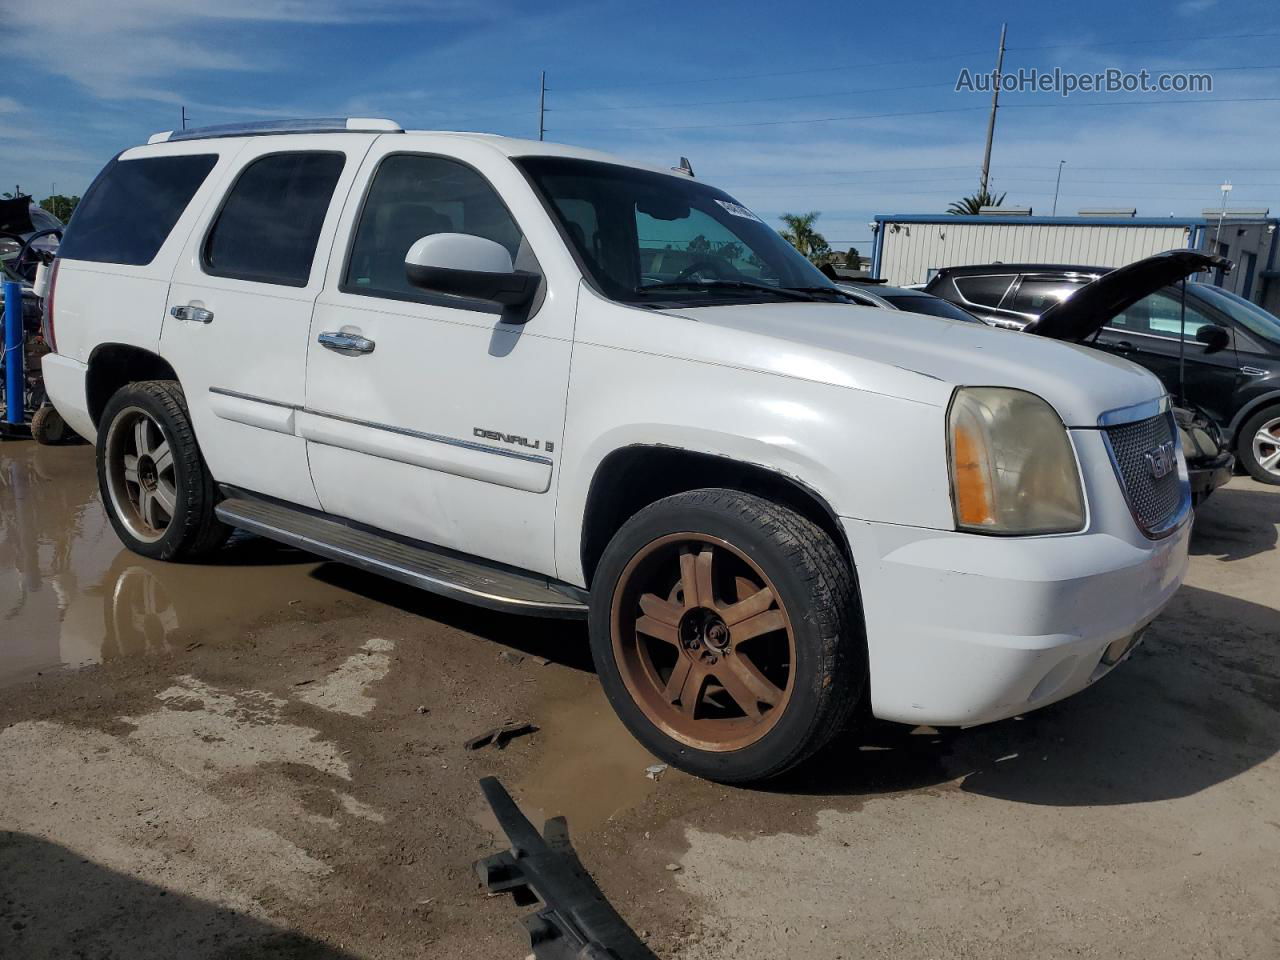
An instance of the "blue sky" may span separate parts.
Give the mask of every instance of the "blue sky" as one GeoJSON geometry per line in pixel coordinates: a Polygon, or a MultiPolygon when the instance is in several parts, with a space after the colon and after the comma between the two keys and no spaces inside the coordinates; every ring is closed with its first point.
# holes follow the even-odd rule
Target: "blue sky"
{"type": "Polygon", "coordinates": [[[954,92],[960,69],[991,70],[1001,21],[1010,24],[1005,68],[1201,70],[1215,75],[1211,94],[1003,94],[992,160],[992,186],[1012,203],[1049,213],[1059,160],[1065,160],[1058,213],[1089,207],[1137,206],[1140,215],[1194,214],[1219,202],[1218,184],[1233,180],[1232,206],[1280,208],[1280,10],[1273,0],[1192,0],[1045,4],[689,2],[547,2],[534,5],[490,0],[0,0],[0,48],[9,81],[0,93],[0,189],[79,193],[114,152],[177,125],[184,104],[195,125],[279,116],[386,115],[414,128],[482,130],[536,138],[538,72],[548,73],[547,137],[669,166],[688,155],[698,176],[724,188],[771,222],[783,211],[821,210],[820,228],[837,248],[870,240],[867,222],[875,213],[934,212],[977,187],[990,94],[954,92]]]}

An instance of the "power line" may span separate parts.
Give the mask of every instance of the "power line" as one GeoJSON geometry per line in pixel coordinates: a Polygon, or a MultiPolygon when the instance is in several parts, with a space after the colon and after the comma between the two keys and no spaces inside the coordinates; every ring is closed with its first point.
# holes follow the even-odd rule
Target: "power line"
{"type": "Polygon", "coordinates": [[[943,81],[936,83],[870,88],[863,88],[847,91],[820,93],[807,93],[787,96],[667,103],[640,105],[627,105],[556,108],[556,113],[656,109],[740,104],[817,99],[847,96],[875,92],[893,92],[942,87],[954,88],[954,81],[943,81]]]}
{"type": "MultiPolygon", "coordinates": [[[[963,107],[799,119],[657,126],[621,126],[586,128],[574,128],[558,131],[564,133],[623,131],[662,131],[696,129],[713,129],[794,125],[957,113],[989,109],[984,106],[963,107]]],[[[1131,100],[1077,101],[1061,100],[1045,103],[1016,103],[1003,105],[1010,109],[1115,106],[1161,106],[1212,103],[1280,102],[1280,97],[1239,97],[1235,98],[1195,98],[1172,100],[1131,100]]]]}
{"type": "Polygon", "coordinates": [[[1151,45],[1181,42],[1207,42],[1225,40],[1272,38],[1280,37],[1280,33],[1258,33],[1208,36],[1197,35],[1163,38],[1152,38],[1074,43],[1057,43],[1051,44],[1010,46],[1008,50],[1034,50],[1133,45],[1151,45]]]}
{"type": "Polygon", "coordinates": [[[674,80],[652,81],[640,83],[562,88],[556,92],[571,93],[618,89],[631,89],[713,82],[746,80],[836,72],[853,69],[866,69],[905,64],[948,61],[975,55],[982,51],[967,51],[942,55],[908,58],[868,63],[863,62],[845,65],[751,74],[729,75],[674,80]]]}

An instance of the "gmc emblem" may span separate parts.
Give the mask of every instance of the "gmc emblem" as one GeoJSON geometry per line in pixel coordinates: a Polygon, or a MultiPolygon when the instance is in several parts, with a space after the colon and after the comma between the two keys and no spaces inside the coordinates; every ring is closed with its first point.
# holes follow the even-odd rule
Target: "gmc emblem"
{"type": "Polygon", "coordinates": [[[1176,461],[1174,441],[1170,440],[1143,454],[1152,477],[1157,480],[1161,479],[1173,471],[1176,466],[1176,461]]]}

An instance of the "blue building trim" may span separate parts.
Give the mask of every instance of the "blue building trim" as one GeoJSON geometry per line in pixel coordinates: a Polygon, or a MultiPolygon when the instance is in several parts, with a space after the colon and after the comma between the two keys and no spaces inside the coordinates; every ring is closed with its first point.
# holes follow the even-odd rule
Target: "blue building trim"
{"type": "Polygon", "coordinates": [[[871,277],[874,279],[880,279],[880,267],[882,256],[882,249],[885,233],[883,224],[879,224],[876,229],[873,250],[871,269],[871,277]]]}
{"type": "MultiPolygon", "coordinates": [[[[1204,226],[1207,222],[1204,217],[1168,218],[1012,216],[992,215],[902,214],[898,215],[875,215],[874,219],[882,232],[884,223],[965,224],[1006,224],[1064,226],[1162,227],[1180,227],[1191,229],[1204,226]]],[[[877,250],[880,240],[880,231],[877,235],[877,250]]]]}

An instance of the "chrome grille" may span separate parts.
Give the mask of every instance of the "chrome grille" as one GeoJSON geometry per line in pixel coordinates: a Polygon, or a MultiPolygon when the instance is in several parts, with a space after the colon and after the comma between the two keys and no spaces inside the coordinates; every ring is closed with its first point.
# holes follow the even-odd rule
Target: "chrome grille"
{"type": "Polygon", "coordinates": [[[1118,475],[1124,488],[1130,507],[1139,526],[1149,535],[1157,535],[1166,530],[1179,518],[1189,500],[1189,489],[1182,479],[1176,465],[1161,477],[1156,476],[1148,455],[1172,440],[1176,449],[1180,444],[1172,414],[1163,413],[1143,420],[1105,427],[1104,434],[1118,475]]]}

